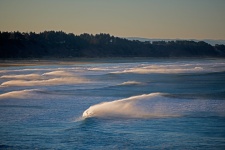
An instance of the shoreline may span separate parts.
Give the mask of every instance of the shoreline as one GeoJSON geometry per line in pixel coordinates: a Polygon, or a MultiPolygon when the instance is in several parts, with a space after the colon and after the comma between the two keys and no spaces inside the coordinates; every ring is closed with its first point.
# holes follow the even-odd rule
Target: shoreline
{"type": "Polygon", "coordinates": [[[1,60],[0,58],[0,67],[28,66],[45,65],[73,65],[77,64],[79,65],[93,63],[120,63],[139,62],[147,61],[162,60],[190,60],[203,59],[207,60],[214,59],[222,59],[224,58],[212,57],[156,57],[158,58],[154,57],[110,57],[108,58],[53,58],[33,59],[11,59],[1,60]]]}

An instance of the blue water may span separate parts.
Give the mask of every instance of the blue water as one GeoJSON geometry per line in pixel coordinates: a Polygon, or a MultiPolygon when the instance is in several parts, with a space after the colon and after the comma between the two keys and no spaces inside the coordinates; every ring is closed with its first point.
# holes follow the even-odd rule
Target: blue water
{"type": "Polygon", "coordinates": [[[57,62],[31,66],[12,66],[0,68],[0,149],[118,149],[221,149],[225,149],[225,60],[221,59],[138,59],[131,60],[126,59],[110,60],[93,60],[85,63],[71,62],[57,62]]]}

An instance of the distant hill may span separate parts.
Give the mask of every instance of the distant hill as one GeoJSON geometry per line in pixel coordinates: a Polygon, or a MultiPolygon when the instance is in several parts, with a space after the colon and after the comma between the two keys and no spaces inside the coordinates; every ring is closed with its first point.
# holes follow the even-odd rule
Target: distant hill
{"type": "Polygon", "coordinates": [[[66,58],[89,57],[96,57],[94,58],[103,57],[225,57],[225,45],[217,45],[213,46],[203,41],[183,40],[173,40],[175,41],[167,40],[155,40],[150,42],[143,39],[142,40],[130,39],[130,40],[123,38],[115,37],[108,34],[103,34],[103,33],[94,35],[85,33],[80,35],[75,35],[71,33],[67,34],[61,31],[43,31],[45,32],[37,33],[31,32],[27,33],[13,32],[0,32],[0,59],[14,59],[20,58],[24,59],[29,58],[66,58]]]}
{"type": "Polygon", "coordinates": [[[225,40],[214,40],[208,39],[204,39],[203,41],[210,44],[214,46],[214,45],[218,44],[219,45],[225,45],[225,40]]]}
{"type": "Polygon", "coordinates": [[[155,39],[147,38],[133,37],[126,37],[126,39],[131,40],[138,40],[142,42],[149,41],[170,41],[183,40],[183,41],[185,40],[199,42],[199,41],[203,41],[213,46],[217,45],[215,44],[221,45],[221,44],[225,45],[225,40],[220,40],[206,39],[201,40],[191,39],[155,39]]]}

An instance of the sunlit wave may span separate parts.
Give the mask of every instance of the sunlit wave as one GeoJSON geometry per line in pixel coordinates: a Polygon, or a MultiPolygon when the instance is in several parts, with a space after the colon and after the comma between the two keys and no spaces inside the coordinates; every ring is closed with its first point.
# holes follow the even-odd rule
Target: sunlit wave
{"type": "Polygon", "coordinates": [[[152,93],[150,94],[145,94],[117,100],[112,101],[108,102],[105,102],[91,106],[86,110],[83,113],[82,117],[85,118],[97,117],[98,118],[150,118],[173,117],[178,117],[186,115],[192,115],[196,116],[200,114],[201,115],[212,115],[212,114],[216,115],[225,116],[225,111],[224,109],[225,105],[225,101],[215,100],[204,100],[178,99],[169,97],[170,94],[158,93],[152,93]]]}

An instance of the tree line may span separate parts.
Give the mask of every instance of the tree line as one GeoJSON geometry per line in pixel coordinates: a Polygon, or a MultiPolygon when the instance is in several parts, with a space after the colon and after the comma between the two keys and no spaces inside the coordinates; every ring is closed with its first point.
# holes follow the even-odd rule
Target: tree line
{"type": "Polygon", "coordinates": [[[23,58],[62,58],[85,57],[225,57],[225,45],[217,45],[213,46],[209,44],[202,41],[198,42],[185,40],[167,41],[156,41],[152,42],[148,41],[143,42],[136,40],[132,41],[124,38],[115,37],[108,34],[104,34],[102,33],[94,35],[86,33],[79,35],[75,35],[72,33],[68,34],[62,31],[46,31],[38,33],[32,32],[27,33],[15,32],[0,32],[0,59],[23,58]]]}

